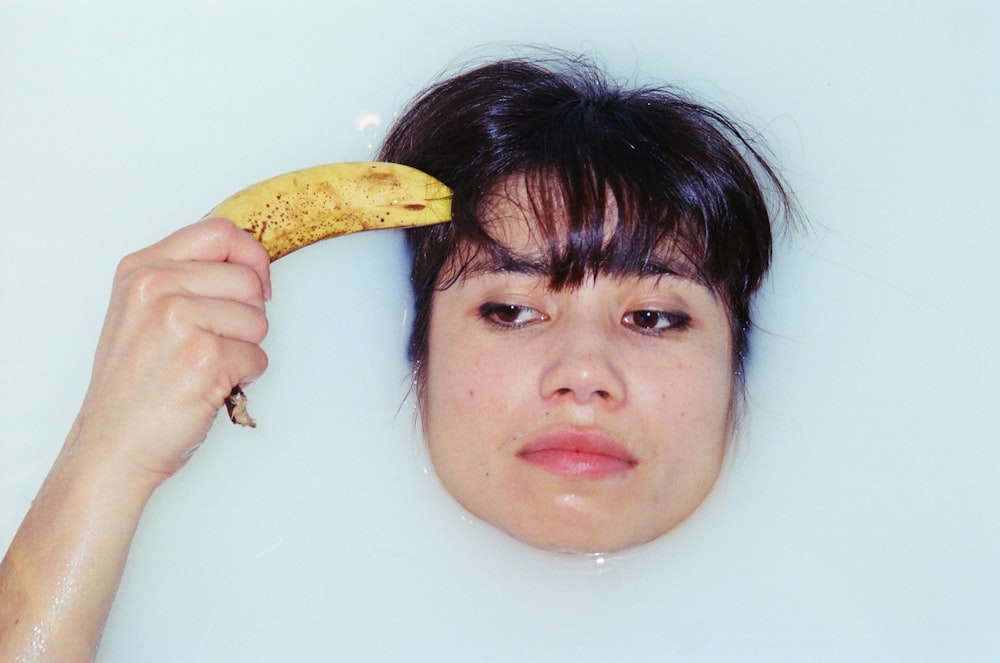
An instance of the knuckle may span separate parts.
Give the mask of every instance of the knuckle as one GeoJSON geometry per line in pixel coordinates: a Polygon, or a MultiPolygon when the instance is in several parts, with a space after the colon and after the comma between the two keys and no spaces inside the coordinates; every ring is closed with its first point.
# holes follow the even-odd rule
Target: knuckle
{"type": "Polygon", "coordinates": [[[141,302],[148,302],[157,297],[164,289],[167,277],[163,270],[146,265],[130,268],[120,281],[129,299],[141,302]]]}
{"type": "Polygon", "coordinates": [[[115,282],[124,282],[138,269],[145,263],[145,256],[144,251],[137,251],[124,256],[119,262],[116,268],[114,276],[115,282]]]}
{"type": "Polygon", "coordinates": [[[187,337],[182,346],[181,352],[183,364],[198,372],[216,369],[221,366],[225,355],[223,344],[223,339],[213,334],[205,332],[198,332],[187,337]]]}
{"type": "Polygon", "coordinates": [[[233,284],[235,297],[240,300],[250,303],[262,301],[262,289],[261,282],[259,278],[252,268],[244,265],[231,265],[229,270],[230,278],[233,284]]]}
{"type": "Polygon", "coordinates": [[[252,318],[254,326],[251,336],[251,341],[258,343],[262,341],[267,336],[269,329],[269,321],[265,313],[260,310],[256,310],[252,318]]]}
{"type": "Polygon", "coordinates": [[[210,241],[226,245],[231,245],[249,236],[232,221],[226,218],[219,217],[216,217],[205,220],[205,231],[209,237],[210,241]]]}
{"type": "Polygon", "coordinates": [[[227,381],[225,377],[221,377],[214,382],[208,395],[210,402],[220,406],[230,394],[237,383],[227,381]]]}
{"type": "Polygon", "coordinates": [[[257,346],[251,346],[246,352],[239,352],[240,356],[227,370],[223,370],[219,364],[220,369],[214,375],[209,392],[209,397],[213,402],[221,403],[230,395],[234,386],[254,382],[268,367],[268,358],[266,353],[257,346]]]}
{"type": "Polygon", "coordinates": [[[209,234],[220,237],[225,237],[232,236],[238,229],[232,221],[223,217],[212,217],[207,219],[203,222],[206,230],[209,234]]]}
{"type": "Polygon", "coordinates": [[[192,303],[187,297],[177,294],[159,296],[156,308],[156,317],[163,321],[168,327],[176,333],[183,334],[192,327],[192,303]]]}
{"type": "Polygon", "coordinates": [[[254,346],[253,350],[249,355],[247,359],[248,365],[244,373],[244,377],[252,380],[258,377],[266,371],[269,363],[267,354],[258,346],[254,346]]]}

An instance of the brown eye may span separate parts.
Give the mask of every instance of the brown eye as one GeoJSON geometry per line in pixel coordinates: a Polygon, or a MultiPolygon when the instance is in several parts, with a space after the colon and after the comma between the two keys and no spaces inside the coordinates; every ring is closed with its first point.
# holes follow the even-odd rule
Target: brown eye
{"type": "Polygon", "coordinates": [[[479,310],[480,317],[491,324],[506,328],[518,328],[543,318],[541,313],[529,307],[512,304],[490,302],[482,305],[479,310]]]}
{"type": "Polygon", "coordinates": [[[631,311],[622,317],[622,322],[626,325],[646,334],[654,334],[669,330],[680,330],[686,328],[690,322],[690,318],[687,314],[650,310],[631,311]]]}
{"type": "Polygon", "coordinates": [[[638,311],[632,314],[632,323],[636,326],[645,329],[654,329],[660,321],[661,316],[659,312],[653,311],[638,311]]]}
{"type": "Polygon", "coordinates": [[[513,305],[497,305],[492,311],[492,315],[497,321],[509,324],[516,323],[521,312],[520,307],[513,305]]]}

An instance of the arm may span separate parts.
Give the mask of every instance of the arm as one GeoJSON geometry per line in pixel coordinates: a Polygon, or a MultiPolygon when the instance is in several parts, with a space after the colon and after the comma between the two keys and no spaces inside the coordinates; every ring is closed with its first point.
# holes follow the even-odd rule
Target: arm
{"type": "Polygon", "coordinates": [[[181,468],[201,443],[231,387],[253,380],[266,368],[266,357],[259,346],[267,327],[263,304],[270,294],[267,254],[257,242],[225,220],[216,219],[197,223],[120,262],[86,398],[59,454],[0,566],[0,661],[76,661],[94,658],[141,513],[155,488],[181,468]]]}

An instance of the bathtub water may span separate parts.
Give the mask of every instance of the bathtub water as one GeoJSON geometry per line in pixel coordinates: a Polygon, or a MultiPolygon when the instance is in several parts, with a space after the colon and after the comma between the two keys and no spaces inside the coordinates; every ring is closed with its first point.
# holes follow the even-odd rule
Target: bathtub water
{"type": "Polygon", "coordinates": [[[317,162],[368,158],[396,109],[443,68],[479,44],[513,41],[597,50],[617,75],[678,81],[755,123],[771,140],[809,216],[810,230],[782,243],[762,300],[749,377],[748,412],[715,493],[688,522],[655,543],[618,555],[577,557],[535,552],[468,516],[439,488],[416,433],[403,353],[409,309],[399,234],[350,236],[310,248],[275,265],[268,372],[248,390],[259,427],[251,432],[220,421],[188,467],[155,494],[141,526],[103,642],[100,661],[395,660],[459,661],[722,660],[985,660],[1000,655],[1000,499],[995,391],[1000,188],[995,184],[1000,146],[997,9],[993,3],[834,6],[719,2],[676,9],[654,2],[578,3],[571,13],[518,0],[485,12],[454,3],[390,3],[377,7],[314,2],[175,3],[168,8],[131,8],[111,2],[51,9],[10,2],[0,9],[0,417],[0,543],[7,544],[52,462],[84,391],[114,265],[121,256],[200,216],[221,198],[256,179],[317,162]]]}

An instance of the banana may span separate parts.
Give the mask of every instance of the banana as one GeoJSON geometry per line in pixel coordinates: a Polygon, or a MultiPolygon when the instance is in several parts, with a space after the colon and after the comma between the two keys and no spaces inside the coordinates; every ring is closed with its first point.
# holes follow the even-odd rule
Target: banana
{"type": "MultiPolygon", "coordinates": [[[[232,195],[210,211],[206,216],[227,218],[254,236],[266,249],[272,262],[300,248],[324,239],[366,230],[424,226],[450,220],[452,193],[448,187],[426,173],[404,165],[382,162],[347,162],[322,165],[291,172],[262,181],[232,195]]],[[[230,419],[235,423],[251,427],[257,425],[246,410],[246,396],[237,384],[225,402],[230,419]]]]}
{"type": "Polygon", "coordinates": [[[433,177],[411,167],[386,162],[346,162],[317,166],[280,175],[255,184],[231,196],[210,211],[208,215],[228,218],[263,243],[273,261],[298,249],[323,239],[366,230],[421,226],[448,221],[451,216],[451,190],[433,177]]]}

